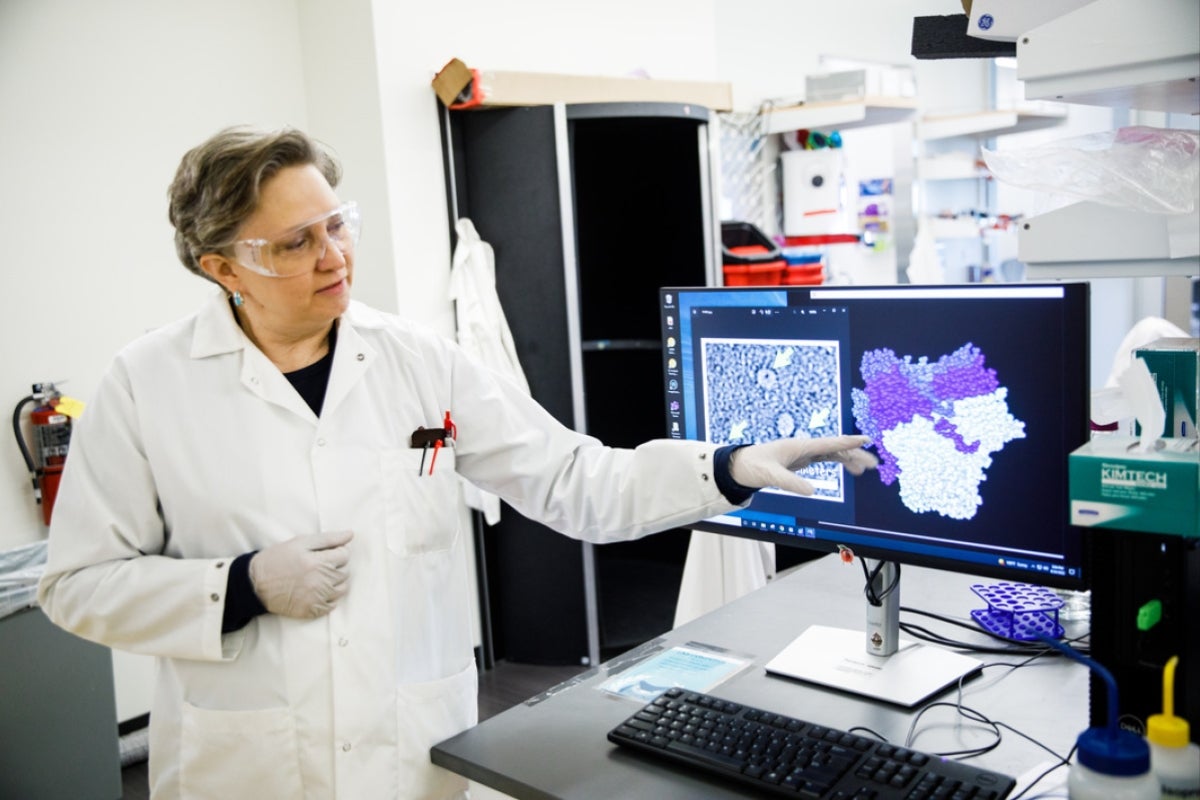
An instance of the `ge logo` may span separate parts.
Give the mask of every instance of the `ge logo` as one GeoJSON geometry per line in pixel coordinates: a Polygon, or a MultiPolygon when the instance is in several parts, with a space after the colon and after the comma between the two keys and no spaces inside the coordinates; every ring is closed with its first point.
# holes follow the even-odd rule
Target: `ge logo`
{"type": "Polygon", "coordinates": [[[994,22],[993,16],[989,14],[983,14],[978,20],[978,27],[982,30],[988,30],[993,26],[994,22]]]}

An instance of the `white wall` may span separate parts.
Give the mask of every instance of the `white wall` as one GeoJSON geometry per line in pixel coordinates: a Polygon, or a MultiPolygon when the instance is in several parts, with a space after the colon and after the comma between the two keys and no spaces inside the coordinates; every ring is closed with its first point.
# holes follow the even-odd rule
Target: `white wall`
{"type": "MultiPolygon", "coordinates": [[[[5,142],[0,198],[9,265],[0,336],[5,342],[0,390],[12,409],[35,381],[54,380],[68,394],[87,400],[115,351],[146,330],[187,314],[199,304],[211,285],[187,272],[175,257],[166,211],[166,190],[182,153],[225,125],[300,126],[334,147],[346,167],[341,196],[360,200],[366,219],[354,294],[375,306],[409,315],[450,334],[452,316],[446,295],[449,249],[436,103],[428,81],[451,56],[499,68],[602,74],[648,73],[656,77],[713,78],[712,4],[659,0],[643,3],[621,0],[596,8],[573,8],[554,3],[459,3],[451,16],[440,7],[354,0],[333,5],[321,0],[215,0],[202,4],[130,0],[0,0],[0,141],[5,142]]],[[[18,450],[12,440],[0,453],[0,549],[45,536],[18,450]]],[[[150,660],[116,653],[118,718],[128,719],[147,710],[150,660]]]]}
{"type": "MultiPolygon", "coordinates": [[[[0,0],[0,140],[3,144],[0,196],[7,266],[0,337],[5,342],[0,393],[11,410],[37,380],[61,381],[63,391],[86,401],[116,349],[140,333],[184,315],[198,305],[210,285],[186,271],[175,256],[166,210],[166,189],[183,152],[223,126],[236,123],[308,125],[296,8],[293,0],[212,0],[204,4],[163,3],[152,0],[82,3],[71,0],[0,0]]],[[[0,451],[0,549],[44,536],[18,450],[9,433],[0,451]]],[[[124,720],[147,711],[153,663],[147,658],[114,652],[118,718],[124,720]]]]}
{"type": "MultiPolygon", "coordinates": [[[[449,58],[498,69],[731,81],[737,106],[751,109],[764,97],[797,95],[822,54],[909,64],[913,15],[955,13],[943,0],[854,0],[832,4],[801,0],[624,0],[579,5],[550,0],[464,1],[449,6],[373,0],[209,0],[203,4],[154,0],[0,0],[0,207],[7,261],[0,340],[4,341],[0,393],[12,409],[34,381],[62,381],[65,392],[86,401],[115,350],[142,332],[191,312],[210,289],[207,283],[185,271],[174,256],[165,193],[181,154],[226,124],[297,125],[332,145],[347,168],[341,194],[363,204],[365,218],[355,296],[452,333],[451,307],[445,298],[450,251],[436,102],[428,82],[449,58]]],[[[924,110],[971,110],[984,107],[982,66],[972,61],[915,62],[924,110]]],[[[0,549],[44,537],[17,447],[0,447],[0,549]]],[[[137,699],[119,708],[121,719],[140,712],[137,699]]]]}
{"type": "MultiPolygon", "coordinates": [[[[536,0],[502,3],[467,0],[448,13],[435,4],[400,4],[383,0],[350,0],[333,7],[321,0],[215,0],[204,5],[133,0],[0,0],[0,133],[6,145],[0,207],[21,232],[6,237],[13,266],[0,331],[7,343],[0,393],[13,407],[35,381],[66,381],[63,390],[86,401],[114,351],[139,333],[190,312],[209,286],[184,270],[174,256],[164,194],[180,155],[225,124],[301,125],[334,147],[347,168],[341,194],[364,205],[365,226],[355,296],[451,333],[453,322],[445,291],[450,253],[436,104],[428,82],[451,56],[492,68],[731,81],[737,104],[754,105],[763,97],[798,93],[822,53],[904,63],[914,14],[942,13],[933,1],[860,0],[833,6],[788,0],[614,0],[601,6],[536,0]]],[[[15,444],[0,449],[0,548],[44,536],[15,444]]],[[[981,107],[970,98],[983,86],[976,62],[918,62],[919,84],[929,106],[981,107]]]]}
{"type": "MultiPolygon", "coordinates": [[[[63,392],[86,400],[116,349],[142,332],[183,315],[199,303],[209,284],[187,272],[175,257],[166,210],[166,190],[182,153],[222,126],[236,122],[307,124],[295,6],[292,0],[264,0],[252,4],[223,0],[202,4],[162,3],[151,0],[81,3],[70,0],[4,0],[0,7],[0,140],[4,143],[0,204],[7,258],[0,337],[5,341],[0,393],[9,412],[37,380],[62,381],[63,392]]],[[[10,432],[0,450],[0,547],[13,546],[43,536],[24,467],[10,432]]]]}

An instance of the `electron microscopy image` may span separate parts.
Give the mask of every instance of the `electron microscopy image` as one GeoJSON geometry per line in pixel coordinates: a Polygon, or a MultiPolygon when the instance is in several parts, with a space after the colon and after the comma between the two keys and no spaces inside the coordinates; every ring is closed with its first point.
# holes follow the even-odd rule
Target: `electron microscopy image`
{"type": "MultiPolygon", "coordinates": [[[[707,337],[700,342],[703,380],[703,418],[707,423],[707,440],[720,444],[750,444],[791,437],[812,438],[841,434],[840,347],[837,340],[724,339],[707,337]]],[[[797,472],[815,486],[817,499],[842,500],[844,491],[843,470],[840,464],[819,463],[797,472]]]]}

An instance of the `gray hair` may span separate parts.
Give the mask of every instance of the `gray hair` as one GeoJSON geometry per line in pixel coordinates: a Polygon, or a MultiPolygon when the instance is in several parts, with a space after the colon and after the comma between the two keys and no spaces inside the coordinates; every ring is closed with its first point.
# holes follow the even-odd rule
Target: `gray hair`
{"type": "Polygon", "coordinates": [[[243,127],[231,127],[221,131],[183,156],[169,190],[169,219],[175,230],[174,240],[178,257],[189,271],[211,280],[199,265],[200,255],[222,250],[234,240],[241,225],[257,209],[262,186],[284,168],[311,164],[317,167],[332,187],[336,187],[341,177],[341,167],[327,147],[294,128],[265,132],[243,127]]]}

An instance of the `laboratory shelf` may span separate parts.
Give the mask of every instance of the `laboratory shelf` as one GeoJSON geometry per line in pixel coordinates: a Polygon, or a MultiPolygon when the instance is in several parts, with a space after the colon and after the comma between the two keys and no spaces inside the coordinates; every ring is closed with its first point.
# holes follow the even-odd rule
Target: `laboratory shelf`
{"type": "Polygon", "coordinates": [[[909,119],[916,113],[916,100],[912,98],[875,96],[869,96],[850,100],[808,103],[802,102],[768,109],[765,113],[765,134],[784,133],[799,130],[840,130],[901,122],[909,119]]]}
{"type": "Polygon", "coordinates": [[[1018,78],[1025,83],[1025,96],[1030,99],[1049,99],[1081,104],[1189,114],[1200,114],[1200,37],[1200,4],[1193,0],[1155,0],[1133,3],[1123,0],[1097,0],[1038,26],[1017,39],[1018,78]]]}
{"type": "Polygon", "coordinates": [[[1018,258],[1027,264],[1029,278],[1067,277],[1072,278],[1143,276],[1148,274],[1193,276],[1200,273],[1200,212],[1189,214],[1158,214],[1108,206],[1092,202],[1080,202],[1025,220],[1018,230],[1018,258]]]}
{"type": "Polygon", "coordinates": [[[926,181],[969,180],[989,179],[992,177],[991,172],[973,157],[963,157],[954,155],[930,156],[918,159],[916,169],[917,180],[926,181]]]}
{"type": "Polygon", "coordinates": [[[1065,106],[1023,109],[991,110],[960,114],[926,115],[917,121],[917,138],[926,141],[964,136],[982,139],[1046,128],[1062,124],[1068,118],[1065,106]]]}
{"type": "Polygon", "coordinates": [[[923,219],[922,224],[928,225],[934,238],[939,240],[956,239],[979,239],[982,234],[982,223],[979,219],[968,217],[951,218],[937,217],[927,217],[923,219]]]}

